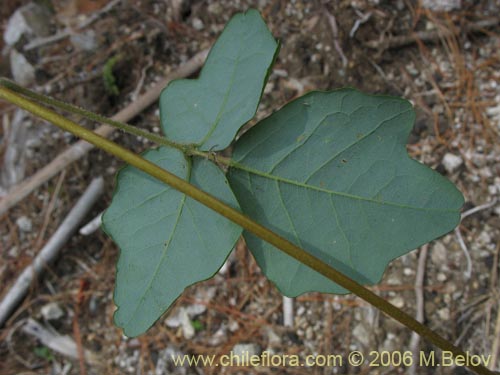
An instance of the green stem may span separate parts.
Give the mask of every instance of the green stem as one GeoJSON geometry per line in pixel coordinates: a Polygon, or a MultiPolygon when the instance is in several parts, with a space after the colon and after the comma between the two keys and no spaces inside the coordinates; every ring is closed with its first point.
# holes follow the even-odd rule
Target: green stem
{"type": "Polygon", "coordinates": [[[145,138],[159,145],[176,148],[185,153],[189,152],[191,146],[174,142],[161,136],[120,121],[113,120],[95,113],[65,102],[40,94],[18,85],[10,80],[4,78],[0,78],[0,87],[2,86],[22,95],[35,100],[41,103],[61,109],[65,111],[79,115],[96,122],[107,124],[123,131],[127,133],[145,138]]]}
{"type": "MultiPolygon", "coordinates": [[[[247,216],[220,201],[213,196],[195,187],[189,183],[113,142],[90,131],[48,109],[21,96],[4,87],[0,87],[0,97],[40,117],[110,153],[137,168],[165,183],[210,208],[239,225],[246,230],[261,238],[295,259],[323,275],[382,311],[443,350],[451,352],[455,356],[467,356],[464,352],[430,329],[368,289],[291,242],[256,222],[247,216]]],[[[494,373],[484,366],[468,364],[467,367],[478,374],[493,375],[494,373]]]]}
{"type": "Polygon", "coordinates": [[[201,151],[197,149],[195,144],[183,144],[174,142],[166,138],[143,129],[138,128],[129,124],[108,118],[82,108],[33,91],[21,86],[10,80],[0,77],[0,87],[5,87],[15,92],[44,104],[61,109],[67,112],[76,114],[96,122],[109,125],[127,133],[145,138],[158,145],[176,148],[187,155],[198,156],[211,159],[216,159],[216,161],[229,167],[241,168],[238,164],[232,161],[232,159],[213,154],[210,152],[201,151]]]}

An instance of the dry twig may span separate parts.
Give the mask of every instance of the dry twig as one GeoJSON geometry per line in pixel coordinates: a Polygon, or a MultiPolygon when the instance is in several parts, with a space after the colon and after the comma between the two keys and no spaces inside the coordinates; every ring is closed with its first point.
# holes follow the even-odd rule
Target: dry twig
{"type": "MultiPolygon", "coordinates": [[[[427,255],[428,251],[428,244],[425,244],[421,249],[418,260],[418,265],[417,272],[415,280],[415,285],[414,289],[416,294],[416,317],[417,321],[423,323],[425,318],[425,312],[424,308],[425,304],[424,297],[424,293],[423,289],[427,255]]],[[[418,358],[420,336],[414,332],[413,332],[411,336],[409,347],[413,354],[413,358],[418,358]]],[[[414,362],[409,370],[409,375],[416,375],[417,364],[414,362]]]]}
{"type": "MultiPolygon", "coordinates": [[[[497,291],[498,271],[498,264],[500,249],[500,242],[497,246],[495,253],[492,267],[491,286],[492,297],[496,297],[498,303],[497,316],[495,328],[494,339],[492,346],[491,352],[492,358],[491,356],[490,370],[500,370],[500,366],[497,366],[497,361],[500,349],[500,302],[499,295],[497,291]]],[[[492,304],[490,303],[488,307],[486,325],[487,323],[487,335],[489,331],[489,324],[490,320],[491,308],[492,304]]],[[[493,298],[490,300],[494,300],[493,298]]]]}
{"type": "Polygon", "coordinates": [[[34,259],[31,265],[26,267],[0,303],[0,327],[4,324],[12,312],[22,299],[30,286],[32,281],[38,277],[43,269],[56,258],[60,250],[77,228],[79,224],[98,198],[102,193],[104,184],[102,177],[94,179],[78,202],[65,219],[61,225],[44,247],[34,259]]]}
{"type": "Polygon", "coordinates": [[[93,233],[98,229],[99,229],[102,223],[102,216],[104,212],[101,212],[95,217],[90,221],[82,227],[80,228],[79,233],[82,235],[87,236],[93,233]]]}
{"type": "MultiPolygon", "coordinates": [[[[72,35],[75,31],[71,29],[67,28],[56,34],[47,37],[43,37],[37,38],[26,44],[23,48],[26,52],[48,44],[54,43],[72,35]]],[[[82,29],[88,26],[97,20],[103,14],[109,12],[115,6],[122,1],[120,0],[114,0],[110,2],[100,10],[94,13],[88,17],[79,25],[78,25],[77,29],[82,29]]]]}
{"type": "MultiPolygon", "coordinates": [[[[33,319],[29,318],[25,324],[21,328],[23,332],[40,340],[44,345],[57,352],[67,357],[74,359],[78,359],[78,352],[76,343],[72,338],[66,335],[61,335],[53,330],[48,329],[33,319]]],[[[84,352],[86,362],[94,364],[98,364],[98,360],[95,354],[89,351],[84,352]]]]}
{"type": "Polygon", "coordinates": [[[456,227],[454,231],[455,234],[458,242],[465,256],[466,260],[466,270],[464,273],[465,278],[469,280],[472,274],[472,261],[467,247],[463,238],[459,227],[456,227]]]}
{"type": "Polygon", "coordinates": [[[294,311],[293,307],[294,303],[294,299],[289,297],[283,296],[283,323],[285,327],[293,327],[294,325],[294,311]]]}
{"type": "Polygon", "coordinates": [[[333,36],[333,41],[334,47],[338,53],[341,58],[343,67],[346,67],[348,63],[348,60],[345,55],[339,42],[338,29],[337,23],[335,17],[324,7],[323,9],[327,18],[329,24],[331,28],[333,36]]]}
{"type": "MultiPolygon", "coordinates": [[[[464,274],[467,279],[471,278],[472,272],[472,261],[467,247],[463,238],[459,226],[454,231],[458,242],[466,258],[467,266],[466,270],[464,274]]],[[[496,198],[491,201],[487,203],[473,208],[461,214],[461,218],[462,220],[467,217],[480,211],[488,209],[492,207],[498,202],[496,198]]]]}
{"type": "Polygon", "coordinates": [[[497,361],[499,353],[500,345],[500,302],[499,304],[497,313],[497,317],[495,331],[495,337],[492,349],[491,365],[490,369],[493,370],[498,369],[497,366],[497,361]]]}
{"type": "Polygon", "coordinates": [[[477,206],[471,209],[464,212],[461,216],[461,220],[465,219],[467,217],[480,211],[488,209],[494,207],[497,203],[497,198],[494,198],[489,202],[482,205],[477,206]]]}
{"type": "Polygon", "coordinates": [[[381,50],[403,47],[414,43],[418,40],[423,42],[436,41],[444,37],[455,35],[459,30],[463,32],[480,32],[487,28],[494,27],[500,23],[500,18],[496,18],[492,19],[488,19],[468,24],[464,27],[460,29],[456,28],[453,30],[436,30],[415,32],[409,35],[397,36],[384,40],[372,40],[365,43],[366,46],[373,49],[383,49],[381,50]]]}
{"type": "Polygon", "coordinates": [[[65,178],[66,172],[67,171],[63,170],[60,175],[57,182],[51,199],[45,211],[43,223],[33,247],[37,250],[40,248],[44,240],[45,234],[49,224],[51,215],[55,207],[58,196],[62,186],[62,184],[65,178]]]}

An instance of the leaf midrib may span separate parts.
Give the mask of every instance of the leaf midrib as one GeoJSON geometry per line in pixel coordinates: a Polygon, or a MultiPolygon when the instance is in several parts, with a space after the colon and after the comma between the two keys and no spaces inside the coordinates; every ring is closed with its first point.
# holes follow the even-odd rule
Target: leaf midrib
{"type": "Polygon", "coordinates": [[[210,138],[217,127],[224,113],[227,103],[229,99],[232,86],[233,86],[238,64],[240,63],[240,56],[242,49],[241,43],[240,45],[235,62],[233,65],[233,70],[232,70],[230,79],[224,98],[218,113],[209,131],[198,145],[201,146],[205,144],[210,138]]]}
{"type": "Polygon", "coordinates": [[[383,201],[338,191],[325,189],[314,185],[310,185],[282,177],[273,175],[247,166],[233,160],[231,163],[231,167],[256,175],[276,181],[288,184],[294,186],[312,190],[332,195],[334,195],[359,201],[363,201],[383,205],[391,206],[404,209],[409,209],[434,212],[446,212],[455,213],[459,211],[457,209],[433,208],[420,207],[400,204],[389,201],[383,201]]]}
{"type": "MultiPolygon", "coordinates": [[[[163,248],[161,257],[153,272],[150,280],[146,287],[145,287],[139,302],[137,303],[133,313],[132,312],[131,317],[128,321],[127,324],[134,319],[139,310],[140,306],[142,306],[148,292],[151,290],[153,283],[157,276],[161,266],[165,258],[170,244],[175,234],[186,203],[186,196],[187,195],[183,194],[179,206],[175,223],[171,232],[163,248]]],[[[189,159],[185,159],[187,164],[186,180],[189,181],[191,176],[192,167],[192,163],[189,159]]]]}

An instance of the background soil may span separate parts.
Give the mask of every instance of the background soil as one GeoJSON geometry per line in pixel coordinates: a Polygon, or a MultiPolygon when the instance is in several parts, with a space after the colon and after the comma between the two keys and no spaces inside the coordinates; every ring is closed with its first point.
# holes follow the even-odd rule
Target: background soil
{"type": "MultiPolygon", "coordinates": [[[[106,0],[49,0],[37,2],[47,9],[46,25],[48,35],[56,34],[68,26],[73,28],[73,36],[26,51],[23,47],[37,36],[25,35],[11,47],[1,40],[3,51],[0,75],[10,76],[9,55],[13,48],[22,53],[35,70],[31,88],[110,117],[160,78],[203,49],[211,45],[234,13],[253,7],[260,10],[274,36],[281,41],[281,49],[256,118],[261,119],[294,98],[310,90],[325,90],[349,86],[368,92],[402,96],[414,102],[418,116],[407,149],[412,156],[450,178],[466,196],[465,211],[496,200],[500,194],[500,50],[498,1],[392,1],[376,0],[338,1],[223,0],[121,1],[84,29],[77,25],[107,4],[106,0]],[[118,91],[115,95],[103,81],[103,67],[118,55],[112,70],[118,91]],[[407,37],[405,45],[391,47],[391,37],[407,37]],[[468,33],[472,26],[485,20],[489,25],[468,33]],[[432,40],[424,40],[422,32],[431,32],[432,40]]],[[[0,374],[233,374],[300,373],[323,374],[384,374],[413,372],[419,374],[461,374],[467,371],[459,367],[408,369],[396,366],[370,367],[366,364],[356,368],[350,366],[298,368],[175,367],[170,361],[170,353],[223,355],[239,344],[253,344],[252,351],[268,350],[278,354],[346,354],[350,351],[410,350],[411,332],[357,298],[311,293],[295,299],[295,326],[283,327],[282,296],[263,276],[244,246],[236,247],[226,272],[188,289],[169,312],[145,334],[136,339],[126,339],[112,323],[114,272],[118,249],[100,230],[88,236],[73,235],[57,262],[47,270],[6,325],[0,329],[0,374]],[[72,339],[96,355],[96,362],[82,364],[47,348],[19,328],[30,317],[72,339]],[[172,327],[180,310],[199,309],[191,318],[196,333],[188,340],[182,326],[172,327]],[[60,308],[62,315],[50,321],[41,311],[60,308]]],[[[454,232],[430,244],[424,268],[423,308],[427,325],[465,350],[484,355],[494,354],[500,336],[498,266],[500,227],[500,206],[495,203],[465,218],[459,228],[464,244],[454,232]],[[467,260],[463,246],[470,256],[471,276],[467,275],[467,260]]],[[[91,220],[110,203],[115,171],[122,164],[96,149],[11,209],[0,221],[0,282],[3,294],[53,233],[94,176],[104,175],[108,190],[86,219],[91,220]]],[[[75,141],[74,137],[36,119],[28,118],[27,134],[18,148],[23,155],[14,167],[3,162],[2,174],[15,167],[17,181],[34,173],[75,141]]],[[[391,263],[382,282],[373,289],[409,314],[417,314],[415,282],[419,249],[391,263]]],[[[0,157],[4,157],[9,147],[10,126],[17,110],[0,102],[2,125],[0,132],[0,157]]],[[[158,132],[158,112],[156,104],[135,118],[133,124],[158,132]]],[[[4,33],[13,12],[28,1],[2,0],[0,24],[4,33]]],[[[117,133],[112,139],[138,152],[149,147],[148,141],[117,133]]],[[[416,348],[427,352],[434,349],[422,340],[416,348]]],[[[499,359],[492,368],[499,369],[499,359]]]]}

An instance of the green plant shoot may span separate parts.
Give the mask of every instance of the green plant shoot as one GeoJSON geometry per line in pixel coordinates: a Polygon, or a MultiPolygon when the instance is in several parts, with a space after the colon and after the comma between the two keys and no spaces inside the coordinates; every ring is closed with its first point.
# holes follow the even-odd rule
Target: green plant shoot
{"type": "MultiPolygon", "coordinates": [[[[463,198],[459,191],[445,178],[409,157],[404,146],[414,120],[414,112],[410,102],[399,98],[368,95],[352,89],[342,89],[330,92],[313,92],[290,103],[253,127],[236,142],[227,177],[209,160],[164,147],[146,152],[144,157],[264,224],[285,238],[307,249],[315,256],[363,285],[377,283],[389,261],[453,229],[458,224],[463,198]]],[[[113,201],[103,217],[103,227],[120,247],[115,294],[115,321],[129,336],[136,336],[150,327],[180,295],[187,286],[210,277],[221,267],[241,233],[241,228],[129,165],[119,173],[113,201]]],[[[233,17],[214,46],[198,79],[172,81],[160,96],[160,111],[162,129],[169,140],[200,151],[222,150],[229,145],[237,132],[255,113],[278,47],[258,12],[252,10],[233,17]]],[[[288,297],[311,291],[345,294],[347,290],[248,232],[243,232],[245,240],[263,272],[288,297]]]]}

